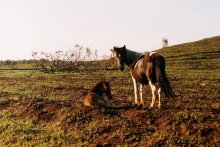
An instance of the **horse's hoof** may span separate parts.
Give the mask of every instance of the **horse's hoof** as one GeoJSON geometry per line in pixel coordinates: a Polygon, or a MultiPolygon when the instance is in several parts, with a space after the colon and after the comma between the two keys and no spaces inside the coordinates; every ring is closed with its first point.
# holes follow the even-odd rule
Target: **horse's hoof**
{"type": "Polygon", "coordinates": [[[153,109],[153,106],[150,106],[149,108],[150,110],[153,109]]]}
{"type": "Polygon", "coordinates": [[[143,102],[139,104],[141,105],[139,106],[144,107],[144,103],[143,102]]]}
{"type": "Polygon", "coordinates": [[[139,104],[135,103],[134,107],[135,105],[135,107],[139,107],[139,104]]]}

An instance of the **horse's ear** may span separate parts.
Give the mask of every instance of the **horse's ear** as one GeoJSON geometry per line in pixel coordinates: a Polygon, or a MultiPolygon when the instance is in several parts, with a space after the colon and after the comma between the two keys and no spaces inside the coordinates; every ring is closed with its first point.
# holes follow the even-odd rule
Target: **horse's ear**
{"type": "Polygon", "coordinates": [[[126,49],[126,45],[124,45],[123,48],[126,49]]]}
{"type": "Polygon", "coordinates": [[[109,81],[105,81],[107,87],[109,87],[110,83],[109,85],[110,82],[109,81]]]}
{"type": "Polygon", "coordinates": [[[118,47],[114,46],[113,49],[115,51],[119,50],[118,49],[118,47]]]}

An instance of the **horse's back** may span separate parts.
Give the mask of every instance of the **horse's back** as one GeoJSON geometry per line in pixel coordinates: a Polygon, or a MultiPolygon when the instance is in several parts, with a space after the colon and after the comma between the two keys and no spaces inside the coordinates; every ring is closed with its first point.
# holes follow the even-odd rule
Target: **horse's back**
{"type": "Polygon", "coordinates": [[[144,62],[147,63],[153,63],[158,56],[162,56],[156,52],[152,51],[154,52],[145,52],[144,55],[145,55],[144,58],[144,62]]]}

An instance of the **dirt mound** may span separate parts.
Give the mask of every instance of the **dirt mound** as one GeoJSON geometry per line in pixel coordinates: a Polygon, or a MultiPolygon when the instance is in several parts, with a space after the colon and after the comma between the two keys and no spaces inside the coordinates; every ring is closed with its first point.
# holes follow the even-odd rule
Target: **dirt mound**
{"type": "Polygon", "coordinates": [[[40,98],[35,98],[31,100],[18,103],[13,107],[11,109],[14,115],[31,118],[37,123],[50,122],[60,122],[66,114],[71,112],[74,108],[70,102],[64,101],[55,100],[51,100],[40,98]]]}

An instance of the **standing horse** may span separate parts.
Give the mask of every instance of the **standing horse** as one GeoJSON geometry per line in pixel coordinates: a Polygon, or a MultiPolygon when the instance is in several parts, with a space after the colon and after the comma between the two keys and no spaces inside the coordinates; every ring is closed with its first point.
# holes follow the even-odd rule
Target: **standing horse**
{"type": "Polygon", "coordinates": [[[120,70],[123,71],[124,69],[124,65],[125,63],[128,67],[129,66],[134,86],[135,102],[135,104],[140,105],[138,104],[144,105],[144,103],[142,97],[143,85],[147,85],[149,84],[151,89],[152,95],[152,101],[150,107],[153,107],[155,102],[156,94],[157,92],[159,101],[158,104],[158,108],[160,108],[161,104],[160,100],[161,98],[161,92],[165,93],[165,97],[174,97],[175,95],[170,85],[165,73],[165,61],[164,57],[155,52],[152,52],[140,53],[132,51],[126,48],[126,46],[122,46],[124,47],[114,47],[113,51],[116,55],[116,56],[120,70]],[[137,93],[137,83],[140,83],[140,102],[139,104],[137,93]],[[155,84],[158,83],[158,86],[155,84]]]}

